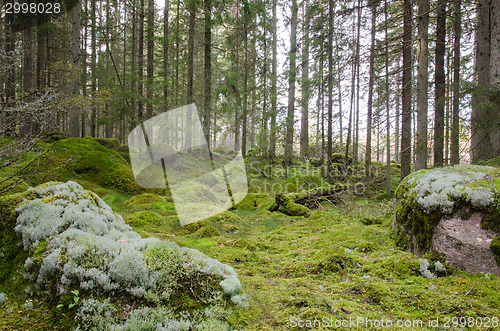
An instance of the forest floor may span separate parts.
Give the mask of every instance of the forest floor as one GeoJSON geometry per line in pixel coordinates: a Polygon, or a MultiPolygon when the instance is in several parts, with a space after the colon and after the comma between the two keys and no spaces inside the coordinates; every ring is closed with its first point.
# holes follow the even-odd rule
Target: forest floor
{"type": "MultiPolygon", "coordinates": [[[[455,270],[445,276],[432,279],[424,278],[420,272],[420,258],[395,246],[392,228],[394,200],[379,194],[383,191],[370,188],[360,196],[348,190],[337,203],[323,202],[307,217],[286,215],[280,212],[269,212],[267,203],[272,202],[275,196],[261,190],[274,184],[281,188],[288,181],[283,174],[269,178],[256,168],[248,172],[255,180],[251,185],[248,200],[259,198],[261,202],[244,200],[237,208],[218,217],[184,227],[179,226],[172,200],[160,194],[150,193],[136,195],[120,193],[114,189],[95,185],[87,185],[117,212],[142,236],[174,241],[182,245],[200,250],[209,256],[234,267],[243,286],[243,290],[250,298],[249,309],[234,308],[234,314],[229,322],[237,329],[252,330],[286,330],[301,326],[313,326],[318,329],[380,329],[384,326],[404,326],[407,330],[459,328],[463,326],[482,326],[477,329],[497,329],[500,315],[500,277],[487,274],[471,274],[455,270]]],[[[21,295],[0,306],[0,330],[51,329],[51,319],[41,304],[21,295]]],[[[396,171],[393,185],[398,184],[396,171]]]]}

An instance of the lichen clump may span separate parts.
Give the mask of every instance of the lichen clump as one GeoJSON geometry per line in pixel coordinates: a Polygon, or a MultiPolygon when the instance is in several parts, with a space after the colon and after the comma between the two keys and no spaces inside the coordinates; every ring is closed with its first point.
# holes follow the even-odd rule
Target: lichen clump
{"type": "MultiPolygon", "coordinates": [[[[104,303],[96,298],[106,296],[113,299],[109,304],[114,305],[116,311],[120,312],[118,298],[125,296],[147,304],[140,312],[132,312],[130,316],[143,315],[163,316],[157,322],[161,324],[168,318],[173,318],[171,311],[161,314],[166,305],[188,309],[198,309],[225,305],[227,298],[245,307],[245,300],[239,295],[241,284],[233,268],[192,249],[181,247],[175,243],[152,238],[143,238],[131,229],[100,197],[82,188],[79,184],[70,181],[66,183],[47,183],[31,190],[36,193],[35,198],[24,202],[17,208],[18,216],[15,230],[20,235],[24,250],[29,252],[24,264],[26,278],[31,280],[37,292],[63,297],[75,288],[79,288],[86,300],[80,316],[96,314],[104,303]],[[202,308],[200,301],[208,304],[202,308]]],[[[91,327],[94,320],[88,316],[81,319],[91,327]]],[[[114,323],[111,316],[107,322],[114,323]]],[[[32,292],[32,288],[27,288],[27,292],[32,292]]]]}
{"type": "MultiPolygon", "coordinates": [[[[467,208],[484,213],[483,219],[489,219],[492,214],[500,214],[495,206],[499,200],[498,191],[500,187],[500,169],[491,167],[466,165],[459,165],[451,167],[447,167],[430,170],[421,170],[410,175],[403,180],[396,191],[396,198],[398,202],[396,208],[395,219],[396,243],[402,247],[423,252],[429,250],[434,226],[446,215],[450,215],[460,209],[467,208]]],[[[491,225],[483,224],[484,228],[493,226],[491,225]]]]}

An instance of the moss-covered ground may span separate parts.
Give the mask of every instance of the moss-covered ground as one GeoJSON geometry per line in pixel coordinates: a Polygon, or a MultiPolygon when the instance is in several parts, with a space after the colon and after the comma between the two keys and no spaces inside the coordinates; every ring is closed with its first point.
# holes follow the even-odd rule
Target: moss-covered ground
{"type": "MultiPolygon", "coordinates": [[[[281,189],[287,180],[284,173],[274,166],[266,167],[262,165],[247,165],[252,193],[233,210],[204,221],[181,227],[175,213],[175,207],[170,197],[155,193],[134,194],[118,190],[116,186],[91,183],[86,187],[93,190],[143,236],[151,236],[175,241],[181,245],[198,249],[208,255],[234,267],[243,286],[243,292],[250,296],[250,309],[234,308],[234,327],[246,330],[292,330],[299,320],[337,321],[362,318],[373,320],[397,320],[422,321],[425,330],[429,322],[439,317],[440,329],[444,329],[444,322],[449,318],[449,326],[453,329],[452,318],[480,318],[484,321],[500,317],[500,278],[494,275],[474,274],[451,270],[441,277],[430,279],[422,277],[419,270],[419,258],[395,246],[392,224],[395,203],[379,189],[386,184],[376,177],[367,179],[360,175],[345,180],[357,181],[370,187],[363,192],[346,191],[335,205],[324,201],[307,216],[289,216],[278,211],[270,212],[269,207],[274,201],[274,192],[281,189]]],[[[0,293],[5,293],[9,299],[0,306],[0,330],[21,330],[64,329],[64,316],[50,307],[50,303],[38,301],[19,291],[5,278],[0,285],[0,293]]],[[[316,177],[310,176],[287,186],[296,189],[299,182],[316,182],[316,177]]],[[[391,170],[396,178],[398,169],[395,164],[391,170]]],[[[301,164],[297,168],[306,169],[309,165],[301,164]]],[[[337,329],[357,329],[348,326],[337,329]]],[[[408,330],[423,328],[409,326],[408,330]]],[[[381,329],[360,327],[358,329],[381,329]]]]}

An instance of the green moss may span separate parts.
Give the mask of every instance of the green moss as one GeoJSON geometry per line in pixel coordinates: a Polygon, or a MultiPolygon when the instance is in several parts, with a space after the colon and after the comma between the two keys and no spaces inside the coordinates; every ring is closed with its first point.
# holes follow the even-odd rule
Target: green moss
{"type": "Polygon", "coordinates": [[[500,264],[500,236],[498,236],[492,240],[490,244],[490,248],[494,254],[498,264],[500,264]]]}
{"type": "Polygon", "coordinates": [[[275,202],[269,208],[270,211],[278,211],[284,214],[291,216],[299,216],[310,217],[310,210],[306,207],[296,203],[294,203],[291,197],[283,193],[278,193],[275,197],[275,202]]]}
{"type": "Polygon", "coordinates": [[[145,210],[128,215],[125,219],[126,223],[134,227],[138,227],[145,228],[152,226],[159,226],[164,225],[165,221],[163,217],[159,214],[153,211],[145,210]]]}
{"type": "MultiPolygon", "coordinates": [[[[35,175],[26,180],[28,184],[35,186],[50,180],[56,180],[64,182],[70,180],[92,183],[96,185],[114,189],[121,193],[132,194],[142,193],[144,189],[138,186],[135,181],[133,174],[129,166],[122,156],[115,151],[107,148],[92,139],[70,138],[58,141],[54,144],[48,147],[43,147],[48,149],[47,157],[42,159],[39,165],[35,161],[31,166],[33,171],[36,169],[35,175]]],[[[33,160],[28,158],[26,161],[16,167],[21,167],[26,165],[33,160]]]]}
{"type": "Polygon", "coordinates": [[[0,194],[1,195],[14,194],[22,192],[29,188],[29,185],[25,183],[22,179],[18,178],[12,178],[8,179],[4,177],[0,177],[0,192],[7,190],[6,192],[0,194]]]}
{"type": "Polygon", "coordinates": [[[238,203],[237,208],[247,210],[256,210],[254,209],[260,210],[268,208],[275,201],[271,195],[264,193],[248,193],[244,199],[238,203]]]}
{"type": "Polygon", "coordinates": [[[197,230],[194,234],[197,237],[204,238],[217,236],[220,234],[218,230],[214,226],[208,225],[206,226],[204,226],[197,230]]]}
{"type": "Polygon", "coordinates": [[[161,196],[155,194],[149,193],[144,193],[134,196],[129,200],[124,203],[127,205],[132,206],[140,208],[145,208],[147,209],[153,207],[154,204],[158,202],[165,202],[165,198],[161,196]]]}

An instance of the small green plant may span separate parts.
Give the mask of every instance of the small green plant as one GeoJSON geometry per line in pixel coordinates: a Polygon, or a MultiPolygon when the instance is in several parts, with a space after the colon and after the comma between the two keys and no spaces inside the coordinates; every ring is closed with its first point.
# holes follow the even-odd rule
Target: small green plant
{"type": "MultiPolygon", "coordinates": [[[[79,290],[75,290],[77,289],[74,290],[69,293],[72,293],[73,295],[73,302],[69,304],[68,305],[68,309],[71,309],[80,303],[79,290]]],[[[64,304],[59,304],[58,306],[57,304],[57,309],[60,309],[64,307],[64,304]]]]}

